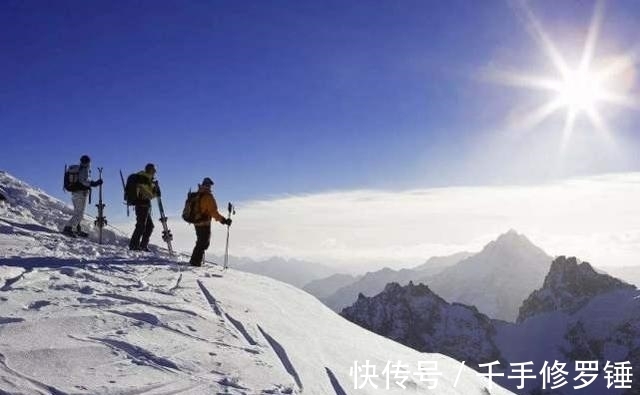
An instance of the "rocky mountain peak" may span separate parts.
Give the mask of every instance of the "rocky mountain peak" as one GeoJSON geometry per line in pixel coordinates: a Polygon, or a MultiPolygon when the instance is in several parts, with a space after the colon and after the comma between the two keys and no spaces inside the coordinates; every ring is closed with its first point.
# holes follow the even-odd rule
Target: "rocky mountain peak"
{"type": "Polygon", "coordinates": [[[470,366],[487,360],[496,360],[500,355],[491,339],[495,331],[490,319],[474,307],[456,303],[450,304],[436,294],[427,286],[421,283],[417,285],[411,282],[404,287],[396,283],[388,283],[383,292],[373,297],[367,297],[361,294],[353,305],[344,309],[341,314],[346,318],[362,327],[423,352],[437,352],[453,356],[457,359],[467,361],[470,366]]]}
{"type": "Polygon", "coordinates": [[[497,239],[491,242],[486,246],[484,250],[489,250],[504,249],[508,250],[525,248],[526,249],[534,249],[539,250],[539,248],[532,243],[525,235],[519,233],[513,229],[511,229],[505,233],[501,234],[497,239]]]}
{"type": "Polygon", "coordinates": [[[525,301],[520,309],[518,320],[520,322],[533,315],[544,312],[562,310],[572,311],[580,308],[595,296],[617,290],[634,289],[634,286],[605,274],[597,273],[588,262],[579,263],[575,257],[558,256],[552,263],[549,272],[546,277],[542,288],[533,292],[525,301]]]}

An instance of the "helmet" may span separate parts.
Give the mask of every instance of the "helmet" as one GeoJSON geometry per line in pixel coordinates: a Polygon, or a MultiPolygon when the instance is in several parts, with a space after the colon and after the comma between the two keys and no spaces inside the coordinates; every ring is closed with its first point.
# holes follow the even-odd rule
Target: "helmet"
{"type": "Polygon", "coordinates": [[[80,163],[82,164],[86,164],[90,163],[91,160],[89,156],[87,155],[82,155],[80,159],[80,163]]]}

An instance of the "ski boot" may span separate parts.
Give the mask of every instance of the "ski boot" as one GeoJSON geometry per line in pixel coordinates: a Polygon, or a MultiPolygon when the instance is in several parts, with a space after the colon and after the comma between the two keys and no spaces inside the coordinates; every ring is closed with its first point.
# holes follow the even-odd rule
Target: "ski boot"
{"type": "Polygon", "coordinates": [[[79,237],[86,238],[90,235],[87,233],[82,231],[80,225],[78,225],[76,235],[79,237]]]}
{"type": "Polygon", "coordinates": [[[76,234],[73,231],[71,227],[72,226],[65,226],[62,232],[62,234],[63,234],[67,236],[72,238],[76,238],[76,234]]]}

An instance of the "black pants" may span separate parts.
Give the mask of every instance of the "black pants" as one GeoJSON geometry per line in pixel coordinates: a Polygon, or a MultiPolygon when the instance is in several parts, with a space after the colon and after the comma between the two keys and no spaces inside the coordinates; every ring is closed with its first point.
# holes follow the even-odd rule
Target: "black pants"
{"type": "Polygon", "coordinates": [[[195,226],[196,234],[197,238],[195,247],[194,247],[190,261],[191,266],[192,265],[198,266],[202,265],[205,251],[207,250],[210,244],[211,230],[211,225],[210,223],[206,225],[199,225],[195,226]]]}
{"type": "Polygon", "coordinates": [[[147,248],[151,234],[152,234],[154,226],[150,213],[151,213],[151,209],[150,205],[135,205],[136,221],[136,225],[129,244],[129,249],[143,249],[147,248]]]}

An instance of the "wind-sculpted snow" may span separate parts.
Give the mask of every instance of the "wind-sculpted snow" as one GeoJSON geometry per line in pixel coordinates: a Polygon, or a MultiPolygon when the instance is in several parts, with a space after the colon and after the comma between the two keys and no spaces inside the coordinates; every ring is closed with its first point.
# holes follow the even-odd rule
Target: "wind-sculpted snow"
{"type": "MultiPolygon", "coordinates": [[[[56,233],[60,222],[54,217],[67,216],[66,206],[4,173],[0,174],[9,202],[0,223],[0,394],[301,394],[405,394],[399,387],[384,391],[385,377],[373,378],[378,390],[370,386],[352,393],[353,379],[349,369],[357,362],[369,361],[382,369],[388,361],[402,361],[414,367],[422,360],[437,360],[442,374],[437,393],[445,395],[479,395],[488,382],[465,367],[455,389],[453,384],[460,366],[458,362],[437,354],[423,354],[366,331],[340,317],[304,291],[268,278],[231,269],[222,272],[218,267],[189,268],[154,246],[153,253],[133,253],[123,249],[118,239],[100,246],[90,240],[69,239],[56,233]]],[[[428,384],[411,379],[412,388],[424,392],[428,384]]],[[[502,395],[510,393],[495,385],[492,395],[502,395]]]]}
{"type": "MultiPolygon", "coordinates": [[[[217,269],[192,269],[171,265],[83,263],[68,260],[46,267],[39,263],[34,267],[25,266],[20,281],[0,293],[6,299],[0,306],[0,350],[5,368],[0,371],[0,393],[68,393],[115,394],[137,393],[152,389],[167,393],[185,392],[197,394],[226,393],[319,394],[343,394],[353,384],[348,371],[355,361],[368,359],[384,366],[387,360],[403,360],[410,364],[429,357],[367,332],[345,321],[308,294],[284,284],[246,273],[229,270],[221,276],[217,269]],[[212,308],[212,303],[219,306],[219,316],[212,308]],[[173,289],[172,294],[163,291],[173,289]]],[[[465,371],[466,383],[455,390],[444,378],[441,385],[445,394],[480,393],[480,381],[473,373],[465,371]]],[[[438,356],[443,371],[451,371],[451,381],[458,363],[438,356]]],[[[370,387],[356,393],[369,394],[379,393],[370,387]]],[[[15,258],[12,262],[16,266],[21,261],[15,258]]]]}

